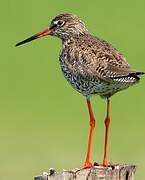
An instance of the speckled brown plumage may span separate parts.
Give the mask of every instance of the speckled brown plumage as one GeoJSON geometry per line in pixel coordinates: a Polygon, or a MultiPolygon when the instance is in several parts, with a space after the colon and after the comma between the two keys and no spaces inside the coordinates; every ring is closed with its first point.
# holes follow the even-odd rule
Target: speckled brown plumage
{"type": "Polygon", "coordinates": [[[80,19],[77,15],[64,14],[58,16],[52,21],[51,26],[55,26],[54,25],[56,21],[61,21],[65,22],[62,27],[53,31],[52,35],[59,36],[62,40],[62,50],[60,56],[60,60],[61,68],[63,72],[65,77],[68,81],[74,88],[85,96],[89,97],[92,95],[100,95],[104,97],[109,97],[115,93],[132,85],[139,81],[139,75],[143,73],[132,70],[130,66],[122,54],[110,44],[103,40],[93,36],[89,32],[86,28],[84,24],[80,19]]]}
{"type": "Polygon", "coordinates": [[[79,92],[86,97],[87,103],[90,119],[90,131],[86,159],[84,165],[85,168],[91,167],[94,165],[91,161],[92,141],[93,133],[95,126],[95,118],[92,109],[90,99],[91,95],[99,95],[107,99],[107,106],[105,122],[105,132],[104,155],[102,166],[109,166],[108,155],[108,141],[110,118],[110,114],[109,110],[110,106],[110,97],[117,92],[127,88],[132,85],[137,83],[140,79],[140,75],[145,73],[133,70],[132,70],[130,66],[122,54],[110,44],[107,42],[90,34],[85,25],[78,16],[71,14],[61,14],[53,19],[51,23],[49,28],[15,45],[18,46],[23,44],[46,35],[50,35],[59,37],[62,41],[62,47],[59,59],[62,71],[65,77],[70,84],[79,92]]]}

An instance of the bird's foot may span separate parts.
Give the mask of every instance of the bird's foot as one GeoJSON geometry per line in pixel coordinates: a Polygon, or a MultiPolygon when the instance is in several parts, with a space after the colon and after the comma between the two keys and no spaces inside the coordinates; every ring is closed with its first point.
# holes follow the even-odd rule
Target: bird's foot
{"type": "Polygon", "coordinates": [[[110,166],[110,163],[108,162],[103,162],[103,166],[105,167],[110,166]]]}
{"type": "Polygon", "coordinates": [[[110,166],[110,163],[106,160],[105,160],[100,164],[98,165],[106,167],[110,166]]]}
{"type": "Polygon", "coordinates": [[[86,161],[83,166],[85,168],[92,168],[94,166],[90,161],[86,161]]]}
{"type": "Polygon", "coordinates": [[[103,161],[102,163],[93,162],[95,163],[93,165],[92,163],[88,161],[89,162],[85,162],[83,166],[85,168],[91,168],[95,166],[102,166],[107,167],[112,165],[107,161],[103,161]]]}

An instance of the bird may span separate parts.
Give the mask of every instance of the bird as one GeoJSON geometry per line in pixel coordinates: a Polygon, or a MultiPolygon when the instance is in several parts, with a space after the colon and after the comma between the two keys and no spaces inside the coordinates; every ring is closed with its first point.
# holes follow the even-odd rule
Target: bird
{"type": "Polygon", "coordinates": [[[92,151],[93,137],[95,126],[95,118],[92,107],[91,100],[92,96],[98,95],[99,96],[106,100],[106,112],[104,124],[105,124],[105,133],[104,152],[103,159],[101,165],[104,166],[110,166],[108,155],[109,128],[110,126],[110,99],[114,94],[127,88],[139,82],[141,76],[145,72],[133,70],[122,53],[119,52],[116,48],[106,41],[102,39],[91,34],[88,30],[85,24],[79,16],[72,14],[68,13],[64,13],[57,16],[52,20],[50,24],[45,30],[34,35],[16,44],[18,46],[48,35],[57,37],[62,40],[62,45],[59,57],[59,61],[62,72],[64,76],[71,86],[77,91],[85,97],[88,110],[89,118],[89,124],[90,128],[89,133],[88,143],[85,161],[83,165],[84,168],[90,168],[94,166],[91,157],[92,151]]]}

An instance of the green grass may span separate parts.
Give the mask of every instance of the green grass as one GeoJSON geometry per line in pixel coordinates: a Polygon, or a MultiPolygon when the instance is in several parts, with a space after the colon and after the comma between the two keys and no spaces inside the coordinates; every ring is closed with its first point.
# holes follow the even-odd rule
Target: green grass
{"type": "MultiPolygon", "coordinates": [[[[123,53],[131,65],[136,69],[145,71],[144,61],[145,59],[144,47],[145,37],[145,10],[144,12],[145,1],[141,0],[135,1],[127,0],[117,1],[113,0],[107,1],[98,1],[94,0],[90,1],[70,1],[66,0],[62,1],[55,0],[51,1],[36,1],[32,0],[19,1],[6,0],[1,3],[1,27],[0,80],[0,140],[1,144],[0,153],[0,179],[5,180],[9,179],[14,180],[20,179],[22,180],[31,179],[36,175],[53,167],[59,170],[82,166],[85,156],[89,128],[87,107],[84,98],[70,87],[63,77],[59,66],[58,57],[61,45],[61,41],[52,37],[41,39],[21,47],[15,49],[14,45],[18,42],[46,28],[53,17],[61,13],[66,12],[78,14],[86,23],[90,31],[94,34],[105,39],[110,42],[123,53]]],[[[109,151],[110,157],[110,161],[116,163],[128,163],[137,165],[137,169],[136,180],[144,179],[145,175],[145,142],[145,112],[144,107],[145,93],[144,77],[140,84],[117,94],[111,99],[111,125],[109,151]]],[[[93,153],[92,157],[94,161],[101,161],[103,156],[104,126],[103,122],[105,114],[105,101],[97,97],[93,97],[93,106],[97,122],[97,126],[94,138],[93,153]]]]}

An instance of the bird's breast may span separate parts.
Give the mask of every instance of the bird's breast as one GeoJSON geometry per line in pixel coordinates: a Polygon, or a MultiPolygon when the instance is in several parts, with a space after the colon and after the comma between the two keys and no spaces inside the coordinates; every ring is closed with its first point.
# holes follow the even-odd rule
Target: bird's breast
{"type": "Polygon", "coordinates": [[[81,67],[78,60],[74,58],[73,57],[70,53],[66,51],[66,48],[60,55],[60,63],[61,69],[66,80],[70,83],[73,88],[85,96],[89,96],[94,94],[96,90],[96,92],[101,92],[102,90],[103,84],[100,80],[96,81],[96,79],[90,78],[92,77],[86,75],[84,72],[84,71],[83,67],[81,67]]]}

